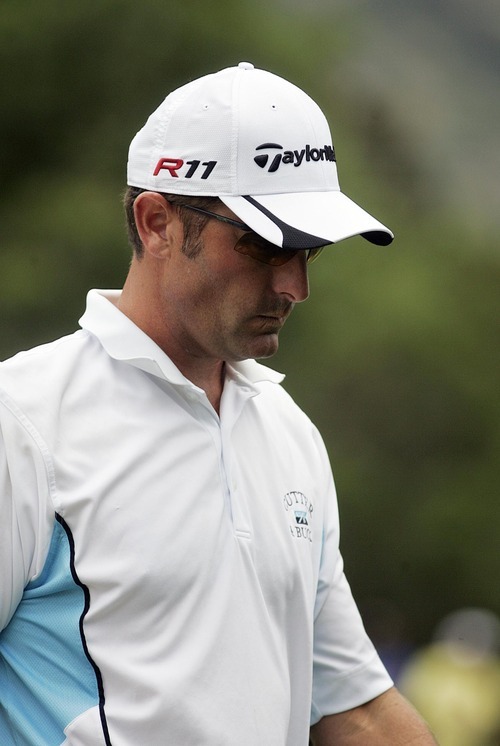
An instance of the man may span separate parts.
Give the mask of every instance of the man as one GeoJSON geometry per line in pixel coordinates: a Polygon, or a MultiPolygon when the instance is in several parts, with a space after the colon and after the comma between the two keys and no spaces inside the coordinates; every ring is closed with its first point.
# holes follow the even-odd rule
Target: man
{"type": "Polygon", "coordinates": [[[2,514],[0,552],[0,743],[5,744],[111,744],[125,746],[306,746],[310,735],[317,746],[435,743],[425,725],[395,689],[365,632],[342,570],[336,500],[328,458],[317,430],[279,385],[283,377],[254,361],[276,352],[279,332],[292,309],[308,295],[307,264],[325,245],[359,233],[382,246],[393,240],[390,231],[340,193],[328,124],[316,104],[297,87],[246,62],[192,82],[169,95],[133,140],[129,155],[126,209],[134,255],[123,291],[91,291],[80,332],[16,357],[0,366],[1,411],[0,496],[2,514]]]}

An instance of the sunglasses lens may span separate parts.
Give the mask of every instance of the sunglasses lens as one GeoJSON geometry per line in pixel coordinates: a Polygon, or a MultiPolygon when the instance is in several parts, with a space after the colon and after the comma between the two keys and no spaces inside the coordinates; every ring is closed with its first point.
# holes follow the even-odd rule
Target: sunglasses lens
{"type": "MultiPolygon", "coordinates": [[[[244,234],[237,242],[233,249],[240,253],[249,256],[254,259],[263,263],[274,266],[280,266],[291,260],[295,256],[299,250],[292,250],[284,249],[273,244],[254,233],[250,232],[244,234]]],[[[322,251],[323,247],[320,247],[306,250],[306,260],[309,264],[316,259],[322,251]]]]}
{"type": "Polygon", "coordinates": [[[234,247],[236,251],[268,265],[279,266],[284,264],[294,256],[295,252],[286,250],[276,246],[254,233],[245,233],[237,242],[234,247]]]}

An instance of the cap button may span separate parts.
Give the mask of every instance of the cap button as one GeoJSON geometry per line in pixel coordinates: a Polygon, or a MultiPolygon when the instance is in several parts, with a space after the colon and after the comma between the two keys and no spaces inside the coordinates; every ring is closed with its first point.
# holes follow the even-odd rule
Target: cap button
{"type": "Polygon", "coordinates": [[[241,62],[238,64],[238,68],[246,70],[249,70],[254,69],[254,65],[252,63],[248,62],[241,62]]]}

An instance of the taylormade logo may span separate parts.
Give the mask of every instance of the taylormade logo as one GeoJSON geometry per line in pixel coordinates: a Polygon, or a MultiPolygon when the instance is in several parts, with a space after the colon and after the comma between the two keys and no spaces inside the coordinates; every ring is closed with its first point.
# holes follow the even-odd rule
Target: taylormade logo
{"type": "Polygon", "coordinates": [[[255,156],[254,161],[260,168],[265,169],[271,157],[272,159],[267,171],[271,173],[277,171],[281,164],[292,164],[296,167],[300,167],[303,162],[336,161],[334,147],[326,144],[323,148],[315,148],[308,144],[302,150],[285,150],[282,145],[275,143],[263,143],[255,149],[258,151],[265,150],[278,151],[280,152],[263,153],[255,156]]]}

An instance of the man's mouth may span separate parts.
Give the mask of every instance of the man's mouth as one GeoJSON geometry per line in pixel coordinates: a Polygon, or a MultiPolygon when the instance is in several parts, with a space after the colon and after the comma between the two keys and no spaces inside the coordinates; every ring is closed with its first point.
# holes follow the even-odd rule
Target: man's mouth
{"type": "Polygon", "coordinates": [[[270,313],[259,314],[257,318],[261,320],[264,327],[270,331],[279,330],[285,323],[291,311],[291,308],[287,311],[282,313],[278,313],[274,312],[270,313]]]}

